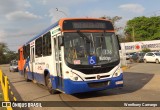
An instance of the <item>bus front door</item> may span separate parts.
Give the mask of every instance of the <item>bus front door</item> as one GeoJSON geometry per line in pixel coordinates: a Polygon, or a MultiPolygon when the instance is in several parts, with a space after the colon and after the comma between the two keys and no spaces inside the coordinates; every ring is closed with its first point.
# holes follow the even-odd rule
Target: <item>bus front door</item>
{"type": "Polygon", "coordinates": [[[31,47],[30,60],[30,69],[29,76],[28,74],[29,79],[33,80],[34,78],[33,72],[34,72],[35,58],[35,51],[34,47],[31,47]]]}
{"type": "Polygon", "coordinates": [[[54,41],[55,55],[56,69],[57,78],[57,82],[56,82],[58,89],[62,90],[63,92],[64,87],[63,83],[63,79],[62,66],[61,53],[61,48],[58,43],[58,35],[55,39],[54,37],[54,41]]]}

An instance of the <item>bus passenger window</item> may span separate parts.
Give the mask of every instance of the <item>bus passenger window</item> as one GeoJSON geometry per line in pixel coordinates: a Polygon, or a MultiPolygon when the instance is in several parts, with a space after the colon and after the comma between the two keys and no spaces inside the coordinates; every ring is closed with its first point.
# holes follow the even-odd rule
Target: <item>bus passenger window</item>
{"type": "Polygon", "coordinates": [[[20,49],[18,49],[18,60],[20,60],[20,49]]]}
{"type": "Polygon", "coordinates": [[[37,39],[36,38],[35,45],[35,54],[36,58],[39,57],[43,56],[42,55],[42,37],[41,37],[37,39]]]}
{"type": "Polygon", "coordinates": [[[51,35],[49,31],[48,33],[46,33],[43,37],[43,56],[47,56],[51,55],[52,51],[51,46],[51,35]]]}

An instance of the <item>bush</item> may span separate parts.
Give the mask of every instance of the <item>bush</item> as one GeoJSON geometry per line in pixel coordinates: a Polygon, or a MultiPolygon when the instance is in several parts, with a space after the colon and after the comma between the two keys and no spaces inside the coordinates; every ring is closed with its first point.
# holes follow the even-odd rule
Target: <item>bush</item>
{"type": "Polygon", "coordinates": [[[147,52],[151,52],[151,50],[147,48],[146,48],[141,51],[146,53],[147,52]]]}

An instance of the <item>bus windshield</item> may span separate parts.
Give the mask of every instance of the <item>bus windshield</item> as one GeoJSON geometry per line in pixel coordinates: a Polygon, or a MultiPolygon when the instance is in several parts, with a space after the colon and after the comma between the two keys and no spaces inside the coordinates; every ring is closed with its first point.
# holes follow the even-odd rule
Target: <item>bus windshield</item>
{"type": "Polygon", "coordinates": [[[114,33],[85,33],[80,32],[76,33],[64,33],[64,53],[66,62],[76,65],[101,65],[117,61],[119,60],[119,53],[118,46],[118,42],[116,38],[114,33]],[[89,61],[93,60],[93,63],[89,61]]]}

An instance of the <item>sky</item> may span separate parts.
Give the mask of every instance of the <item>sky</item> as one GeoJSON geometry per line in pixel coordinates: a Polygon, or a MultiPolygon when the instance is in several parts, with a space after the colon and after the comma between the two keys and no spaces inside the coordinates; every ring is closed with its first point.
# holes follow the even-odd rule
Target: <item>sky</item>
{"type": "Polygon", "coordinates": [[[160,0],[0,0],[0,42],[2,42],[6,43],[9,49],[17,52],[18,48],[43,30],[48,27],[52,24],[57,21],[61,18],[72,17],[72,18],[81,17],[87,17],[98,18],[102,16],[111,16],[109,17],[119,16],[123,18],[118,22],[117,23],[118,26],[124,27],[127,21],[134,18],[134,17],[143,16],[147,16],[147,17],[160,15],[160,10],[159,3],[160,5],[160,0]],[[57,7],[58,11],[56,9],[57,7]]]}

